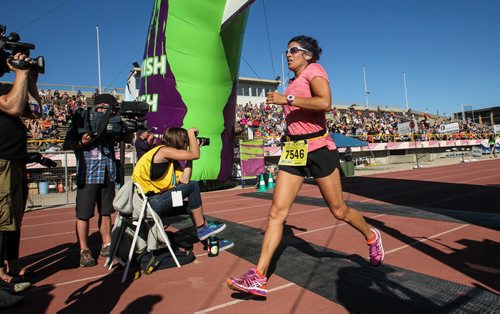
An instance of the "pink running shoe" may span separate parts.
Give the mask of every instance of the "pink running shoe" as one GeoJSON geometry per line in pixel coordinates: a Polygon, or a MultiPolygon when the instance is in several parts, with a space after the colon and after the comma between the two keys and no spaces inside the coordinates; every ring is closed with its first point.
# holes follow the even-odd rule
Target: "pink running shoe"
{"type": "Polygon", "coordinates": [[[227,286],[231,289],[237,291],[254,295],[262,297],[267,297],[267,277],[260,277],[257,273],[256,269],[252,268],[240,278],[230,277],[226,282],[227,286]]]}
{"type": "Polygon", "coordinates": [[[384,251],[382,243],[381,235],[379,230],[375,228],[371,228],[370,230],[375,234],[375,239],[372,243],[368,243],[369,253],[370,262],[372,266],[378,266],[383,263],[384,257],[384,251]]]}

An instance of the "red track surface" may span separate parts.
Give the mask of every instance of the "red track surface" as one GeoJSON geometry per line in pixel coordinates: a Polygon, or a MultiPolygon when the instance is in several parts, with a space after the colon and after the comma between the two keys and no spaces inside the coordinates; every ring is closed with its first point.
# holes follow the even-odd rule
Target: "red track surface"
{"type": "MultiPolygon", "coordinates": [[[[104,260],[100,258],[96,267],[78,268],[79,257],[74,231],[74,209],[70,207],[28,212],[23,223],[21,246],[22,263],[36,272],[35,287],[26,292],[24,302],[10,311],[18,313],[53,313],[57,312],[86,313],[117,313],[132,311],[139,313],[194,312],[200,311],[233,312],[348,312],[345,307],[275,275],[269,281],[270,293],[266,301],[239,299],[223,284],[228,276],[242,274],[253,265],[229,252],[222,252],[217,258],[209,258],[198,242],[194,247],[197,258],[193,263],[177,268],[158,271],[149,276],[144,275],[138,280],[121,284],[121,272],[110,272],[103,266],[104,260]]],[[[497,263],[493,268],[490,260],[500,261],[498,247],[499,231],[471,224],[409,217],[388,213],[363,212],[368,222],[381,229],[386,252],[385,263],[468,286],[478,286],[498,294],[500,271],[497,263]]],[[[346,200],[366,203],[385,204],[499,214],[500,159],[480,162],[381,174],[371,176],[345,178],[343,182],[346,200]]],[[[294,235],[308,242],[348,254],[367,255],[367,249],[361,236],[348,226],[335,220],[326,207],[295,203],[286,224],[300,228],[294,231],[294,235]]],[[[265,230],[270,200],[248,197],[255,189],[247,188],[203,193],[205,213],[211,216],[265,230]]],[[[300,192],[301,196],[322,198],[317,186],[305,184],[300,192]]],[[[95,218],[91,225],[91,239],[97,253],[99,243],[95,218]]]]}

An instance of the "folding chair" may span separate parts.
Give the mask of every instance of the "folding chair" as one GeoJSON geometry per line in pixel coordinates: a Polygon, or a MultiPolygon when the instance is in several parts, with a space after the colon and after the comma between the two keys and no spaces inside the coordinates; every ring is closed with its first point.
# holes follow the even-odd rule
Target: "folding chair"
{"type": "MultiPolygon", "coordinates": [[[[116,219],[121,219],[122,223],[120,227],[117,244],[115,245],[111,256],[106,264],[109,262],[109,269],[111,269],[113,265],[112,261],[116,258],[116,255],[123,236],[128,226],[135,225],[134,235],[126,261],[125,270],[122,277],[122,283],[124,283],[129,270],[131,261],[133,256],[138,237],[140,232],[141,226],[143,222],[147,223],[146,219],[152,218],[154,222],[153,228],[157,230],[168,249],[178,268],[180,266],[167,235],[164,229],[162,220],[149,204],[148,199],[142,188],[137,182],[133,182],[134,187],[142,199],[142,203],[138,219],[130,219],[126,216],[118,215],[116,219]]],[[[123,264],[123,260],[118,260],[119,262],[123,264]]]]}

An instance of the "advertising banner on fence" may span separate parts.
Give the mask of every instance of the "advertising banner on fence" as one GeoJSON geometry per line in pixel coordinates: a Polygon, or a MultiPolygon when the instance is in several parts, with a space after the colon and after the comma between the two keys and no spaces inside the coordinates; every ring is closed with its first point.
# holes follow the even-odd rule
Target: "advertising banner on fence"
{"type": "Polygon", "coordinates": [[[459,133],[460,131],[459,123],[457,122],[453,123],[445,124],[442,124],[440,127],[439,132],[442,134],[446,134],[459,133]]]}
{"type": "Polygon", "coordinates": [[[240,155],[241,165],[242,177],[256,176],[257,175],[265,172],[264,147],[262,139],[257,139],[253,140],[240,140],[240,155]]]}
{"type": "Polygon", "coordinates": [[[398,123],[397,126],[398,133],[401,135],[407,135],[412,134],[412,133],[417,131],[416,126],[416,124],[414,120],[410,120],[412,121],[402,123],[398,123]]]}

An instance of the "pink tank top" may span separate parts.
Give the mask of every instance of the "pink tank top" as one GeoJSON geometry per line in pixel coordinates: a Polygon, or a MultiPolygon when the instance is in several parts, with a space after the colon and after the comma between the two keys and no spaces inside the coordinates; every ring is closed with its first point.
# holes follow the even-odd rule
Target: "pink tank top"
{"type": "MultiPolygon", "coordinates": [[[[287,125],[288,134],[293,135],[301,135],[314,133],[326,128],[326,123],[325,112],[321,112],[304,109],[296,107],[292,105],[284,105],[283,108],[287,125]]],[[[308,98],[312,97],[310,85],[311,80],[315,77],[323,77],[328,81],[327,73],[321,65],[317,63],[310,63],[307,67],[301,74],[290,83],[285,91],[285,96],[292,95],[301,98],[308,98]]],[[[308,151],[310,152],[326,146],[330,150],[336,149],[336,146],[331,137],[328,135],[317,139],[308,140],[308,151]]]]}

